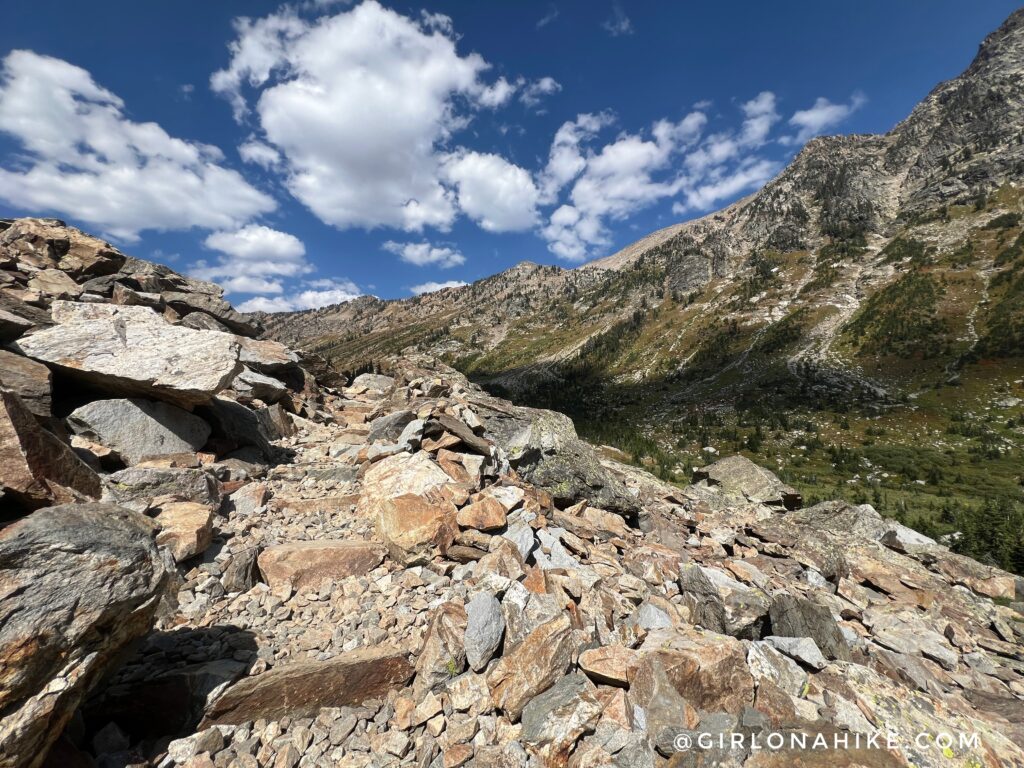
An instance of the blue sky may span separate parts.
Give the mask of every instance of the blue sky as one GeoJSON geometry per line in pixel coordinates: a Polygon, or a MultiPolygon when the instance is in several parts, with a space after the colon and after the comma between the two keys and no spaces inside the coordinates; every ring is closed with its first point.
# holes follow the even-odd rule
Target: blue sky
{"type": "Polygon", "coordinates": [[[175,3],[32,1],[6,7],[0,39],[0,215],[56,215],[111,240],[128,252],[225,285],[237,306],[275,310],[313,307],[367,292],[389,298],[491,275],[523,260],[572,266],[610,253],[660,226],[704,215],[758,188],[816,133],[885,132],[937,83],[963,71],[980,43],[1017,5],[1010,2],[897,1],[748,3],[578,2],[509,2],[355,3],[303,0],[294,4],[180,0],[175,3]]]}

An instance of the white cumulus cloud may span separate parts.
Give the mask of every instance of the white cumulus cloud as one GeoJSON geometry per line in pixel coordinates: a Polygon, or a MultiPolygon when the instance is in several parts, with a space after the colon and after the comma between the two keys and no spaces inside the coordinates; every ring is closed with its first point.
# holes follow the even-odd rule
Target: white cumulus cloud
{"type": "MultiPolygon", "coordinates": [[[[475,109],[501,107],[517,93],[551,92],[558,84],[546,79],[533,86],[520,79],[512,82],[502,77],[489,84],[482,78],[490,66],[477,53],[460,54],[450,17],[425,13],[415,19],[386,8],[375,0],[367,0],[360,5],[311,20],[289,7],[260,20],[236,20],[237,39],[230,45],[231,62],[211,78],[211,87],[230,101],[240,121],[252,110],[259,129],[258,140],[282,155],[281,170],[287,190],[324,222],[340,228],[383,226],[418,232],[429,226],[446,232],[460,213],[460,200],[480,199],[457,190],[458,181],[444,176],[454,137],[473,119],[475,109]]],[[[466,214],[501,228],[510,215],[505,207],[486,212],[476,208],[466,214]]],[[[505,206],[504,196],[493,198],[505,206]]]]}
{"type": "Polygon", "coordinates": [[[593,249],[610,243],[609,220],[621,220],[661,199],[674,195],[681,187],[681,181],[672,171],[673,160],[698,140],[708,119],[702,112],[693,111],[678,121],[658,120],[648,131],[640,133],[623,133],[596,151],[590,145],[601,130],[612,122],[609,115],[583,114],[561,126],[554,139],[546,168],[541,175],[542,198],[546,201],[557,201],[561,189],[571,184],[567,202],[557,207],[541,231],[551,252],[564,260],[579,261],[591,255],[593,249]]]}
{"type": "Polygon", "coordinates": [[[448,157],[443,168],[444,177],[455,187],[459,208],[483,229],[492,232],[519,231],[531,228],[537,221],[538,190],[530,174],[523,169],[494,154],[465,151],[448,157]]]}
{"type": "Polygon", "coordinates": [[[354,282],[344,279],[325,279],[304,283],[298,290],[285,296],[257,296],[238,305],[239,310],[245,312],[281,312],[307,310],[347,302],[364,295],[354,282]]]}
{"type": "Polygon", "coordinates": [[[451,268],[465,263],[465,257],[457,250],[448,246],[435,246],[428,242],[415,243],[411,242],[402,243],[393,241],[386,241],[382,247],[386,250],[399,256],[404,262],[418,266],[434,266],[442,268],[451,268]]]}
{"type": "Polygon", "coordinates": [[[135,122],[125,117],[123,100],[95,82],[89,72],[65,61],[25,50],[15,50],[4,57],[0,74],[0,130],[19,142],[23,152],[0,168],[0,196],[13,206],[36,212],[54,212],[88,223],[111,237],[134,242],[142,230],[224,229],[238,226],[255,216],[275,209],[273,198],[252,186],[237,172],[224,166],[222,152],[213,146],[172,137],[155,122],[135,122]]]}
{"type": "Polygon", "coordinates": [[[204,246],[221,254],[213,264],[203,260],[196,262],[190,270],[195,277],[220,283],[228,292],[269,293],[281,293],[281,282],[272,278],[292,278],[309,273],[314,269],[305,258],[305,248],[302,242],[293,235],[261,225],[251,224],[236,230],[211,233],[204,241],[204,246]]]}
{"type": "Polygon", "coordinates": [[[821,134],[841,123],[866,103],[868,98],[863,94],[859,92],[853,94],[848,103],[834,103],[824,97],[818,97],[813,105],[806,109],[796,111],[789,120],[789,124],[797,129],[796,137],[787,137],[787,143],[801,144],[816,136],[821,134]]]}

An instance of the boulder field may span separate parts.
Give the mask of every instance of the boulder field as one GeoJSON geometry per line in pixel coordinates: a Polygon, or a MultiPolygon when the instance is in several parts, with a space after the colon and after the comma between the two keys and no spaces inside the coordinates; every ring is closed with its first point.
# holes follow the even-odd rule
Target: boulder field
{"type": "Polygon", "coordinates": [[[339,766],[651,768],[658,766],[1024,766],[1024,581],[963,557],[864,506],[831,501],[804,508],[794,490],[740,456],[701,467],[692,484],[678,488],[606,457],[578,437],[567,417],[495,399],[437,360],[406,355],[349,381],[322,362],[267,339],[212,286],[137,260],[56,220],[7,221],[0,235],[0,506],[0,768],[51,766],[233,768],[339,766]],[[779,734],[847,742],[847,749],[757,749],[758,741],[779,734]]]}

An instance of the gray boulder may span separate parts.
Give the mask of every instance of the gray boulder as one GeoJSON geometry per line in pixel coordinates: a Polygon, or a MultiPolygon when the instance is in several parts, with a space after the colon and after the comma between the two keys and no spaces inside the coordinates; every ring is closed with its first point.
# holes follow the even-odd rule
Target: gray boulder
{"type": "Polygon", "coordinates": [[[850,648],[839,627],[828,608],[807,598],[795,596],[788,593],[780,593],[774,597],[769,612],[773,636],[799,638],[811,638],[826,658],[849,661],[851,657],[850,648]]]}
{"type": "Polygon", "coordinates": [[[244,367],[232,383],[231,388],[239,395],[240,399],[258,399],[266,403],[275,403],[282,399],[287,393],[287,388],[282,382],[275,378],[244,367]]]}
{"type": "Polygon", "coordinates": [[[713,585],[700,566],[693,564],[684,564],[680,569],[678,581],[684,604],[690,609],[690,623],[724,635],[727,631],[725,608],[717,588],[713,585]]]}
{"type": "Polygon", "coordinates": [[[521,719],[522,725],[522,740],[541,756],[547,764],[559,764],[558,757],[569,754],[577,740],[586,732],[593,729],[604,708],[596,696],[596,686],[582,673],[574,673],[561,678],[551,688],[530,700],[524,708],[521,719]]]}
{"type": "Polygon", "coordinates": [[[199,417],[173,405],[166,403],[141,399],[112,399],[95,401],[73,411],[68,417],[68,424],[74,432],[116,451],[127,464],[135,464],[146,458],[182,453],[194,453],[206,443],[211,431],[209,425],[199,417]]]}
{"type": "Polygon", "coordinates": [[[0,350],[0,388],[9,390],[17,394],[28,409],[35,415],[45,419],[51,415],[51,397],[52,391],[50,371],[45,365],[5,350],[0,350]]]}
{"type": "Polygon", "coordinates": [[[364,387],[369,390],[384,392],[390,390],[395,384],[394,378],[382,374],[364,373],[356,377],[352,382],[351,387],[364,387]]]}
{"type": "Polygon", "coordinates": [[[416,419],[415,414],[408,410],[400,410],[380,417],[370,422],[370,430],[366,438],[367,443],[378,441],[393,443],[399,440],[406,426],[416,419]]]}
{"type": "Polygon", "coordinates": [[[118,504],[137,511],[144,511],[150,507],[154,499],[161,497],[217,506],[220,501],[219,483],[203,469],[143,467],[132,467],[109,475],[106,479],[109,496],[118,504]]]}
{"type": "Polygon", "coordinates": [[[505,623],[499,601],[493,595],[486,593],[479,593],[466,604],[467,624],[464,642],[467,660],[471,668],[478,673],[485,668],[500,644],[505,630],[505,623]]]}
{"type": "Polygon", "coordinates": [[[37,767],[87,695],[107,674],[131,644],[150,630],[169,575],[152,539],[153,526],[145,517],[115,506],[103,504],[72,504],[43,509],[0,532],[0,664],[0,763],[7,768],[37,767]]]}
{"type": "Polygon", "coordinates": [[[602,465],[594,448],[578,437],[571,419],[557,412],[518,406],[474,392],[469,403],[485,427],[485,435],[496,443],[504,452],[510,465],[527,481],[551,493],[558,505],[564,507],[585,499],[595,506],[629,516],[638,515],[641,509],[640,501],[613,472],[602,465]]]}
{"type": "Polygon", "coordinates": [[[704,481],[710,486],[717,486],[726,492],[743,496],[750,500],[784,507],[788,509],[798,509],[802,502],[802,497],[797,491],[781,482],[777,476],[741,455],[732,455],[696,470],[694,474],[695,481],[704,481]]]}

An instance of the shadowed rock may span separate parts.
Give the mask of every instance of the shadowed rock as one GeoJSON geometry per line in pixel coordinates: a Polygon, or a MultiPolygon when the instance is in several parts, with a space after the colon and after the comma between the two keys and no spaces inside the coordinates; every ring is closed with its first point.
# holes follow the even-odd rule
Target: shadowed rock
{"type": "Polygon", "coordinates": [[[170,404],[139,399],[96,400],[77,409],[68,416],[68,424],[75,432],[116,451],[127,464],[136,464],[144,458],[194,452],[204,445],[210,434],[210,427],[201,418],[170,404]]]}
{"type": "Polygon", "coordinates": [[[23,510],[37,508],[46,504],[75,501],[84,498],[98,499],[101,492],[100,479],[71,449],[54,435],[40,426],[33,415],[17,395],[0,389],[0,488],[3,492],[4,500],[23,510]]]}
{"type": "Polygon", "coordinates": [[[341,707],[384,695],[390,690],[405,684],[414,674],[405,651],[383,648],[360,648],[325,661],[302,661],[285,664],[262,674],[242,680],[226,690],[211,706],[201,727],[217,724],[237,724],[262,718],[302,717],[315,715],[322,707],[341,707]]]}
{"type": "Polygon", "coordinates": [[[43,509],[0,532],[0,766],[7,768],[37,766],[92,687],[102,679],[125,648],[150,629],[168,574],[152,539],[153,525],[139,514],[108,504],[72,504],[43,509]]]}

